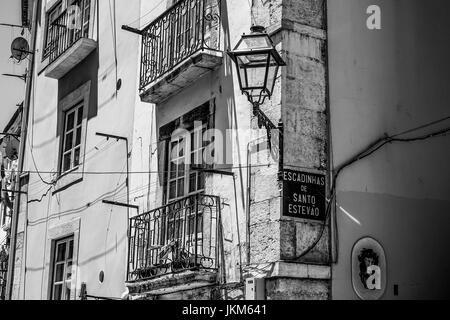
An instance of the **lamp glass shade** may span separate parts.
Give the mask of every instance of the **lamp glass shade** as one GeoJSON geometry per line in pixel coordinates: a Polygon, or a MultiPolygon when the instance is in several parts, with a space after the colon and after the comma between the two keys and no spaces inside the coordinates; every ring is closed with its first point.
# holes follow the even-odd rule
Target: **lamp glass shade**
{"type": "Polygon", "coordinates": [[[270,98],[273,92],[274,86],[280,66],[285,65],[285,63],[275,48],[268,34],[264,32],[254,32],[249,35],[243,35],[241,39],[233,51],[228,53],[235,63],[239,79],[240,88],[247,96],[251,103],[263,103],[266,98],[270,98]]]}

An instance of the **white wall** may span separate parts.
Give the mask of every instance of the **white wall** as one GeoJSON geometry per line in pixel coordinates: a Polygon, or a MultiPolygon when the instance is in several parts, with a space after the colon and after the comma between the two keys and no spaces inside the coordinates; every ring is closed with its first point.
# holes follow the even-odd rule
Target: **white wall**
{"type": "MultiPolygon", "coordinates": [[[[98,40],[98,51],[89,56],[89,69],[66,76],[59,86],[57,80],[46,78],[43,73],[36,74],[33,90],[27,150],[24,170],[36,171],[30,151],[32,146],[34,159],[43,179],[50,182],[53,177],[45,172],[53,172],[58,169],[57,120],[57,101],[62,92],[82,81],[82,73],[93,76],[92,80],[98,80],[98,96],[94,92],[87,123],[85,172],[123,172],[122,174],[100,175],[84,174],[82,181],[54,195],[50,192],[40,203],[33,203],[28,206],[28,220],[26,253],[23,260],[26,264],[25,293],[21,287],[20,297],[28,299],[47,299],[47,293],[44,289],[47,281],[43,272],[48,266],[45,261],[48,257],[45,247],[49,229],[77,219],[81,219],[77,280],[78,290],[81,282],[86,282],[88,294],[109,297],[119,297],[125,290],[127,240],[126,236],[127,220],[127,210],[104,204],[100,200],[109,197],[110,201],[125,197],[126,190],[124,186],[126,174],[125,168],[126,160],[125,144],[96,136],[97,131],[131,138],[134,115],[134,106],[137,99],[137,65],[139,45],[138,37],[120,29],[121,25],[126,24],[138,18],[140,14],[140,1],[117,0],[116,7],[117,48],[114,47],[113,34],[114,25],[108,1],[99,1],[95,11],[94,27],[98,23],[99,29],[95,28],[94,39],[98,40]],[[118,78],[122,79],[122,87],[116,96],[116,72],[118,78]],[[105,271],[105,280],[103,284],[98,281],[99,271],[105,271]],[[115,49],[117,53],[117,67],[115,63],[115,49]],[[118,189],[116,196],[111,194],[118,189]]],[[[29,189],[29,200],[39,199],[48,189],[36,174],[31,174],[29,189]]],[[[44,19],[42,15],[38,32],[36,61],[40,62],[42,50],[42,40],[44,19]]],[[[24,230],[24,225],[20,225],[18,231],[24,230]]],[[[42,68],[38,62],[37,73],[42,68]]]]}
{"type": "MultiPolygon", "coordinates": [[[[448,43],[450,33],[447,24],[450,7],[446,1],[394,0],[328,0],[331,123],[333,159],[336,168],[385,134],[393,135],[448,116],[450,93],[447,87],[450,79],[448,58],[450,50],[448,43]],[[366,8],[374,4],[379,5],[382,11],[382,29],[371,31],[366,28],[366,8]]],[[[448,297],[447,288],[449,283],[445,275],[450,267],[450,262],[445,248],[449,244],[450,206],[448,191],[450,153],[448,148],[450,138],[446,136],[416,142],[388,144],[370,157],[356,163],[345,170],[339,178],[337,195],[338,261],[333,270],[333,299],[355,299],[351,281],[351,249],[355,242],[364,236],[372,236],[381,242],[387,254],[387,288],[384,299],[439,298],[448,297]],[[399,296],[394,296],[393,285],[399,285],[399,296]],[[353,221],[346,212],[359,222],[353,221]]],[[[450,120],[435,125],[404,136],[404,138],[425,134],[450,126],[450,120]]]]}

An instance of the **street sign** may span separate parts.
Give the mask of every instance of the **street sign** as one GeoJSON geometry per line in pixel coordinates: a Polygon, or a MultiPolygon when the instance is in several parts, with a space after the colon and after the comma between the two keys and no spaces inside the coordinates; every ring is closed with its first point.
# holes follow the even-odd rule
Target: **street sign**
{"type": "Polygon", "coordinates": [[[326,176],[323,174],[317,174],[287,170],[283,170],[283,216],[319,221],[325,221],[326,217],[326,176]]]}

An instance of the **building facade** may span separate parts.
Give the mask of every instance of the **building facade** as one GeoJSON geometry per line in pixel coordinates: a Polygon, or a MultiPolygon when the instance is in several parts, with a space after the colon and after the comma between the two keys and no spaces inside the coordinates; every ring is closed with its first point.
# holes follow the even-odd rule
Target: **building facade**
{"type": "Polygon", "coordinates": [[[18,157],[19,137],[21,136],[22,104],[14,114],[2,132],[2,137],[0,140],[0,147],[1,180],[0,187],[1,191],[0,198],[0,270],[0,300],[4,300],[6,297],[7,274],[8,268],[8,261],[10,249],[11,227],[11,220],[13,209],[13,204],[16,194],[14,193],[16,177],[18,173],[18,157]]]}
{"type": "Polygon", "coordinates": [[[446,31],[430,39],[429,20],[437,31],[445,26],[445,4],[435,1],[431,8],[410,0],[379,1],[373,14],[370,1],[281,0],[259,1],[217,0],[142,1],[44,0],[33,2],[32,55],[25,105],[16,195],[11,225],[11,248],[7,292],[10,299],[102,299],[165,300],[174,299],[237,300],[409,298],[446,296],[441,275],[449,265],[445,254],[436,255],[432,248],[447,237],[445,181],[449,181],[445,134],[446,70],[433,55],[447,55],[446,31]],[[259,106],[264,116],[257,116],[240,86],[240,72],[228,54],[253,25],[263,26],[286,65],[273,74],[272,96],[259,106]],[[419,30],[414,37],[403,37],[410,22],[419,30]],[[369,19],[377,19],[377,7],[382,29],[369,28],[369,19]],[[435,272],[426,273],[427,261],[434,261],[435,272]],[[406,17],[424,12],[418,23],[406,17]],[[419,43],[429,50],[415,50],[419,43]],[[412,266],[405,273],[403,262],[412,266]],[[436,18],[429,12],[443,12],[436,18]],[[432,101],[432,111],[424,107],[432,101]],[[430,217],[422,216],[428,208],[430,217]]]}

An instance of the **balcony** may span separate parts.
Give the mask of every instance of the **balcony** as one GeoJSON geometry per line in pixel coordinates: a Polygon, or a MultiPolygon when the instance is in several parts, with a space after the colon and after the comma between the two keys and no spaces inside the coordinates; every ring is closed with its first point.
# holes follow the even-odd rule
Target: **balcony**
{"type": "Polygon", "coordinates": [[[222,247],[220,229],[221,214],[219,197],[200,194],[196,194],[176,201],[167,205],[130,219],[129,253],[128,260],[128,287],[131,295],[142,293],[156,294],[173,290],[178,290],[182,287],[196,288],[213,284],[217,282],[220,253],[222,247]]]}
{"type": "Polygon", "coordinates": [[[48,59],[48,66],[45,72],[45,76],[56,79],[60,79],[91,53],[97,46],[96,41],[90,38],[91,0],[75,0],[69,7],[62,11],[60,5],[55,6],[47,15],[48,19],[52,19],[47,21],[46,38],[44,52],[44,59],[48,59]]]}
{"type": "Polygon", "coordinates": [[[142,31],[141,65],[140,78],[140,94],[142,102],[159,103],[196,81],[204,75],[219,67],[222,63],[220,16],[221,0],[180,0],[155,20],[142,31]]]}

